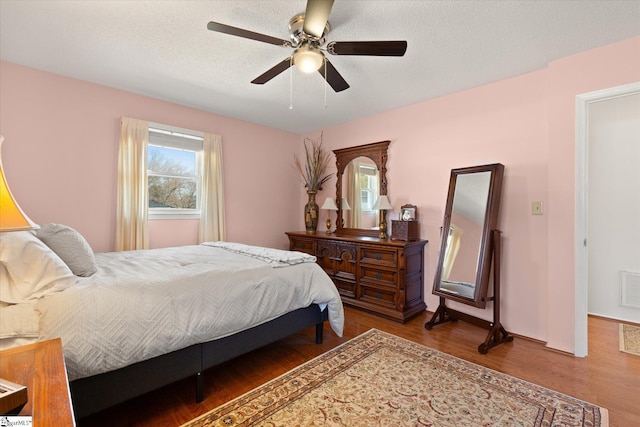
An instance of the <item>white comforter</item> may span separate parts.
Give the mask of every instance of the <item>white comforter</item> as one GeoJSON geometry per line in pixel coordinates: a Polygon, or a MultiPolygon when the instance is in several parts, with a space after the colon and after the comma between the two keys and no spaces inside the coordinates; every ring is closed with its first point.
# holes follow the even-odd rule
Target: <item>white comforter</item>
{"type": "Polygon", "coordinates": [[[263,260],[216,247],[198,245],[186,247],[96,254],[99,269],[92,277],[80,279],[76,286],[39,300],[36,307],[40,314],[40,339],[62,338],[68,377],[72,380],[105,372],[198,343],[227,336],[273,319],[287,312],[315,303],[328,305],[330,325],[338,336],[342,335],[344,317],[339,293],[330,279],[315,262],[304,262],[276,269],[263,260]]]}

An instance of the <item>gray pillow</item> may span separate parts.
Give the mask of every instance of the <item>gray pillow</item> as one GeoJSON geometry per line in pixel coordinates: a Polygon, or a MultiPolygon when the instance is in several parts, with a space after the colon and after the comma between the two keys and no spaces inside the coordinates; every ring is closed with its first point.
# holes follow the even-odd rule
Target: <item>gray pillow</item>
{"type": "Polygon", "coordinates": [[[36,231],[37,237],[41,240],[66,263],[75,276],[89,277],[97,271],[97,266],[94,253],[92,249],[88,243],[80,233],[70,227],[59,224],[46,224],[36,231]]]}

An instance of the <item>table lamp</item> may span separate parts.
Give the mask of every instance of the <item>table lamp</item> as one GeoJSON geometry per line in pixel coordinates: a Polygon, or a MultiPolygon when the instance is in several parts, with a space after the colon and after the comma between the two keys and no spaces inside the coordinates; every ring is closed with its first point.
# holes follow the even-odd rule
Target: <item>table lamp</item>
{"type": "Polygon", "coordinates": [[[342,216],[341,227],[344,227],[344,212],[351,210],[351,208],[349,204],[348,203],[346,198],[342,198],[341,201],[342,216]]]}
{"type": "Polygon", "coordinates": [[[326,233],[329,234],[331,233],[331,218],[330,220],[331,211],[337,211],[338,209],[334,200],[332,197],[327,197],[321,209],[328,210],[326,224],[326,229],[327,227],[326,233]]]}
{"type": "Polygon", "coordinates": [[[380,239],[387,239],[388,237],[386,230],[387,230],[386,222],[386,210],[392,209],[392,205],[391,205],[387,196],[385,195],[380,195],[371,209],[380,211],[380,222],[379,226],[380,232],[380,236],[379,234],[380,239]]]}
{"type": "Polygon", "coordinates": [[[29,217],[24,213],[16,202],[7,184],[2,165],[1,152],[2,142],[4,141],[4,137],[0,136],[0,232],[30,230],[37,229],[40,227],[28,218],[29,217]]]}
{"type": "MultiPolygon", "coordinates": [[[[4,137],[0,136],[0,232],[6,232],[39,229],[39,226],[32,222],[24,213],[15,201],[7,184],[2,165],[1,152],[1,148],[4,137]]],[[[28,399],[27,387],[0,378],[0,414],[17,415],[25,405],[28,399]]]]}

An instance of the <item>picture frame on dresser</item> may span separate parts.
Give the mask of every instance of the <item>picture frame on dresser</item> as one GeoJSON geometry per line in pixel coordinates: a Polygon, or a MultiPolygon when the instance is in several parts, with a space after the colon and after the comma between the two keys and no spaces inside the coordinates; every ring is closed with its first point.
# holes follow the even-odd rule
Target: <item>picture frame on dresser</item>
{"type": "Polygon", "coordinates": [[[402,206],[401,205],[400,211],[399,220],[404,221],[417,221],[417,207],[414,205],[406,204],[402,206]]]}

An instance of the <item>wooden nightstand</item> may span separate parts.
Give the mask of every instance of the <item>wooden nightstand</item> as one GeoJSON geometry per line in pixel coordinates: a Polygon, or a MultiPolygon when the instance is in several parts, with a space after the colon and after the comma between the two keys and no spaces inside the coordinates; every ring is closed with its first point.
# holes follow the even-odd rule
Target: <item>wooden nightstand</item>
{"type": "Polygon", "coordinates": [[[61,339],[54,339],[0,351],[0,377],[15,383],[27,386],[28,401],[18,415],[23,416],[33,416],[33,427],[48,425],[65,426],[74,426],[75,424],[62,348],[61,339]]]}

